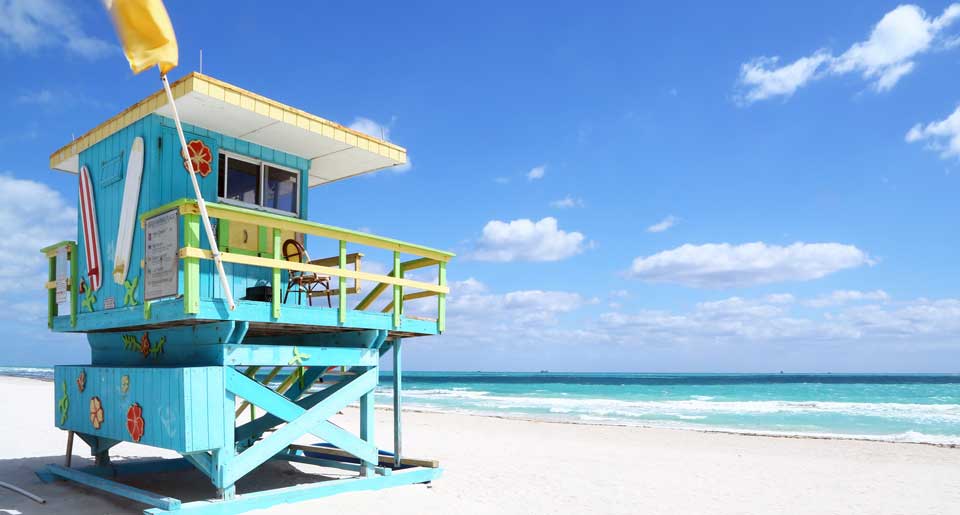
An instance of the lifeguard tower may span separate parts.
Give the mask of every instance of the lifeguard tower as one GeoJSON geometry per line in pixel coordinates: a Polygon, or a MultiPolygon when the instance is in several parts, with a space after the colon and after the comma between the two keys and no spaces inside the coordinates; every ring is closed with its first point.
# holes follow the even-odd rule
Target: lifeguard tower
{"type": "Polygon", "coordinates": [[[453,253],[306,220],[310,188],[407,162],[405,149],[196,72],[172,84],[192,160],[215,232],[228,282],[237,299],[235,311],[228,308],[190,183],[167,97],[160,90],[52,154],[51,168],[79,175],[80,204],[77,241],[62,242],[41,250],[49,259],[49,326],[53,331],[86,333],[92,353],[92,364],[55,367],[55,424],[90,445],[96,465],[80,469],[55,463],[38,473],[45,479],[67,479],[147,504],[146,513],[232,513],[345,492],[429,482],[441,473],[435,461],[410,459],[401,454],[401,341],[412,337],[442,334],[445,325],[446,265],[453,253]],[[284,460],[355,472],[356,476],[256,492],[236,492],[237,481],[269,460],[284,460]],[[195,467],[212,481],[211,500],[187,502],[123,484],[122,475],[177,469],[195,467]],[[378,384],[380,360],[390,352],[393,360],[394,452],[381,451],[374,442],[374,391],[378,384]],[[109,450],[119,442],[133,442],[177,451],[183,459],[111,464],[109,450]],[[393,263],[386,275],[362,271],[364,252],[381,252],[393,263]],[[327,419],[357,401],[361,417],[358,428],[339,427],[327,419]],[[330,257],[311,260],[306,251],[308,237],[312,248],[328,248],[330,257]],[[409,315],[403,306],[419,298],[417,313],[433,317],[409,315]],[[404,276],[420,269],[426,281],[404,276]]]}

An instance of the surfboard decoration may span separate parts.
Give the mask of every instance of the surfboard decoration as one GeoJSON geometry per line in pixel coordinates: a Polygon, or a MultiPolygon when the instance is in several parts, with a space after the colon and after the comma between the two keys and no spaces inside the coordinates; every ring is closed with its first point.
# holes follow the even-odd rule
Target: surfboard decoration
{"type": "Polygon", "coordinates": [[[119,226],[116,239],[113,273],[114,282],[123,285],[127,277],[135,229],[143,168],[144,144],[142,137],[136,137],[132,143],[127,168],[121,211],[119,217],[119,226]]]}
{"type": "Polygon", "coordinates": [[[86,262],[87,274],[91,291],[96,291],[100,288],[102,268],[101,262],[99,236],[97,224],[96,210],[92,182],[88,168],[84,165],[80,172],[80,196],[79,201],[80,205],[86,262]]]}

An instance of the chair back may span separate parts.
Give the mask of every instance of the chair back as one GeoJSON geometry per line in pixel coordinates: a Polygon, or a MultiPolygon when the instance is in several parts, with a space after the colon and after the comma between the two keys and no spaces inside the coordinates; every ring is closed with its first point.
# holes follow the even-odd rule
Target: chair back
{"type": "MultiPolygon", "coordinates": [[[[309,263],[310,261],[309,255],[303,245],[297,239],[288,239],[283,242],[282,249],[282,255],[285,260],[302,263],[309,263]]],[[[295,275],[300,275],[304,272],[290,270],[290,274],[295,275]]]]}

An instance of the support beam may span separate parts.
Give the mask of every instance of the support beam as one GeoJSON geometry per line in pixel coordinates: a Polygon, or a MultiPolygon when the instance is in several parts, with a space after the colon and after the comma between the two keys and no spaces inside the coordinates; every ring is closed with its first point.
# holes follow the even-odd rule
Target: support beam
{"type": "Polygon", "coordinates": [[[274,345],[269,346],[263,345],[251,346],[253,345],[222,345],[223,364],[229,366],[258,366],[275,365],[279,363],[287,363],[291,366],[318,367],[335,366],[368,366],[375,365],[380,358],[376,349],[335,347],[308,347],[300,348],[296,346],[274,345]],[[291,363],[295,358],[297,363],[291,363]]]}
{"type": "Polygon", "coordinates": [[[84,485],[165,510],[178,510],[181,506],[181,500],[173,498],[162,496],[143,490],[73,469],[66,468],[59,465],[51,464],[46,466],[46,472],[84,485]]]}
{"type": "Polygon", "coordinates": [[[396,337],[393,343],[393,402],[394,424],[394,465],[399,466],[401,462],[402,448],[402,432],[401,415],[402,409],[401,392],[402,388],[401,369],[402,369],[401,358],[402,338],[396,337]]]}

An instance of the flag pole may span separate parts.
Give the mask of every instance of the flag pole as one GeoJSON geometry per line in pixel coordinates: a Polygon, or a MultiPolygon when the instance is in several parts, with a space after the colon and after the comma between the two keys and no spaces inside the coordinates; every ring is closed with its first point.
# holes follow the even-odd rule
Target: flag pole
{"type": "Polygon", "coordinates": [[[216,265],[225,297],[230,310],[235,310],[235,305],[231,290],[222,263],[222,257],[219,251],[206,208],[196,176],[192,161],[190,157],[180,119],[174,99],[166,74],[161,71],[161,78],[168,100],[173,112],[174,119],[180,142],[192,183],[200,214],[208,239],[213,259],[216,265]]]}

